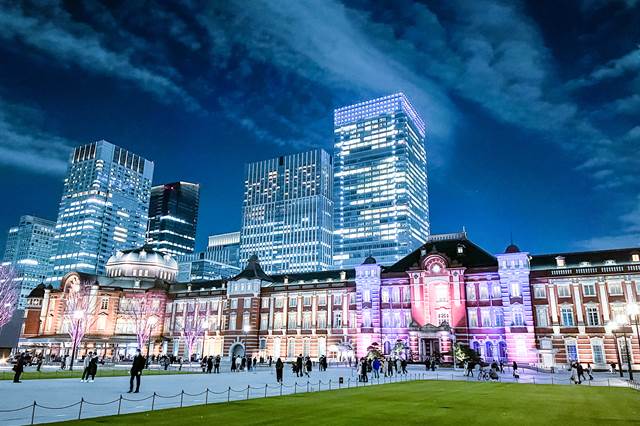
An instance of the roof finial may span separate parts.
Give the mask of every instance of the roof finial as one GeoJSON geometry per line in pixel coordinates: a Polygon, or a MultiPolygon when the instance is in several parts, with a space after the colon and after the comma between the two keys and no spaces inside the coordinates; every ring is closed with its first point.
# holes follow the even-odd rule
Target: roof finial
{"type": "Polygon", "coordinates": [[[513,232],[511,229],[510,234],[510,245],[513,245],[513,232]]]}

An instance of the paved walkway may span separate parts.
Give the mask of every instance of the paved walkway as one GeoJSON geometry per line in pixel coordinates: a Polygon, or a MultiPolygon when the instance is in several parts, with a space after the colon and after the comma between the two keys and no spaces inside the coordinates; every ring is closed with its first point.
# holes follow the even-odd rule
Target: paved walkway
{"type": "MultiPolygon", "coordinates": [[[[35,423],[40,423],[109,415],[175,407],[278,395],[358,386],[354,369],[343,367],[331,367],[325,372],[312,371],[310,378],[296,378],[289,368],[285,369],[284,386],[276,385],[274,371],[260,366],[257,371],[235,373],[152,376],[143,376],[140,394],[128,394],[129,377],[100,377],[100,370],[94,383],[82,383],[77,379],[24,380],[21,384],[15,384],[10,381],[0,381],[0,425],[19,425],[31,423],[32,416],[35,423]],[[339,377],[343,377],[343,384],[339,384],[339,377]],[[19,411],[7,412],[18,408],[23,408],[19,411]],[[34,400],[37,404],[34,412],[34,400]]],[[[476,380],[476,378],[466,377],[461,370],[442,369],[435,372],[426,372],[424,367],[409,366],[409,377],[370,379],[369,384],[387,383],[391,380],[419,379],[438,380],[476,380]]],[[[564,372],[549,374],[523,370],[519,382],[524,383],[569,385],[569,374],[564,372]]],[[[606,373],[598,373],[590,386],[628,386],[619,377],[606,373]]],[[[509,382],[515,380],[508,372],[500,376],[502,381],[509,382]]]]}

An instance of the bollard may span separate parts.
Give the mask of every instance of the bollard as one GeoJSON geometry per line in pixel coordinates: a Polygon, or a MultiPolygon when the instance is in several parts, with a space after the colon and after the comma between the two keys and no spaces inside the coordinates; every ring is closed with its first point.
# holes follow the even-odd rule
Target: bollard
{"type": "Polygon", "coordinates": [[[310,386],[309,381],[307,381],[307,389],[306,391],[308,394],[309,390],[309,384],[310,386]]]}
{"type": "Polygon", "coordinates": [[[610,380],[608,377],[607,381],[608,383],[608,387],[612,386],[610,384],[610,380]]]}
{"type": "Polygon", "coordinates": [[[36,406],[36,402],[34,399],[33,406],[31,416],[31,423],[29,424],[33,425],[34,424],[35,414],[36,406]]]}
{"type": "Polygon", "coordinates": [[[282,396],[283,392],[283,383],[281,383],[280,386],[280,396],[282,396]]]}
{"type": "Polygon", "coordinates": [[[228,390],[228,403],[230,400],[230,394],[231,388],[229,385],[228,390]]]}
{"type": "Polygon", "coordinates": [[[247,394],[246,398],[248,401],[249,397],[250,389],[250,385],[248,385],[247,388],[247,394]]]}
{"type": "Polygon", "coordinates": [[[117,416],[118,415],[120,415],[121,411],[121,405],[122,399],[122,395],[120,395],[118,406],[117,416]]]}
{"type": "Polygon", "coordinates": [[[267,398],[267,394],[268,384],[265,384],[265,396],[263,397],[267,398]]]}
{"type": "Polygon", "coordinates": [[[84,400],[82,396],[80,403],[79,408],[78,420],[82,419],[81,418],[83,403],[84,400]]]}
{"type": "Polygon", "coordinates": [[[294,394],[297,394],[297,382],[295,382],[294,385],[294,394]]]}
{"type": "Polygon", "coordinates": [[[536,384],[535,377],[533,377],[533,384],[535,385],[536,384]]]}
{"type": "Polygon", "coordinates": [[[182,390],[181,393],[180,404],[180,408],[184,407],[183,406],[183,400],[184,394],[184,390],[182,390]]]}
{"type": "Polygon", "coordinates": [[[155,403],[156,392],[154,392],[152,398],[151,412],[152,411],[154,411],[155,403]]]}
{"type": "Polygon", "coordinates": [[[331,390],[331,379],[329,379],[328,389],[331,390]]]}
{"type": "Polygon", "coordinates": [[[205,405],[207,405],[208,404],[208,400],[209,388],[206,388],[205,399],[205,405]]]}
{"type": "Polygon", "coordinates": [[[551,383],[553,386],[554,382],[554,378],[552,375],[551,379],[551,383]]]}

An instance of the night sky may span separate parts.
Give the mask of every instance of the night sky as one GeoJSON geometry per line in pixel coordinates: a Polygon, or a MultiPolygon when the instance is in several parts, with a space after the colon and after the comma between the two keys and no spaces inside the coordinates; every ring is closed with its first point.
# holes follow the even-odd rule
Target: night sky
{"type": "Polygon", "coordinates": [[[198,246],[205,247],[206,235],[240,229],[244,163],[316,147],[333,148],[333,108],[403,90],[426,120],[431,225],[434,233],[455,232],[465,226],[472,240],[493,252],[503,251],[511,236],[523,250],[535,253],[640,245],[640,0],[533,1],[529,2],[447,1],[420,3],[402,0],[384,2],[319,0],[187,2],[113,1],[108,3],[39,1],[22,3],[7,0],[0,7],[0,177],[4,183],[0,211],[0,251],[4,248],[6,230],[27,213],[55,220],[68,154],[73,146],[104,138],[155,162],[154,183],[184,180],[202,183],[198,246]]]}

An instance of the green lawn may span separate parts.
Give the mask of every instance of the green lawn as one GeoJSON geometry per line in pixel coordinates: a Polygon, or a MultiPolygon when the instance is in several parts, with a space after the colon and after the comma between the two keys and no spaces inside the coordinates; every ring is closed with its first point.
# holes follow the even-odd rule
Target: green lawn
{"type": "Polygon", "coordinates": [[[363,388],[321,392],[166,410],[136,414],[90,419],[68,423],[129,425],[136,424],[171,425],[181,424],[264,425],[270,424],[289,425],[317,425],[405,424],[509,425],[595,425],[640,424],[640,393],[629,389],[596,387],[510,384],[466,382],[439,382],[429,381],[392,384],[363,388]]]}
{"type": "MultiPolygon", "coordinates": [[[[59,370],[51,371],[49,370],[38,372],[34,370],[22,372],[20,380],[43,379],[81,378],[84,367],[80,366],[78,367],[74,367],[74,371],[64,370],[59,370]]],[[[127,376],[130,374],[128,370],[123,369],[99,368],[96,377],[108,377],[127,376]]],[[[143,374],[148,375],[184,374],[190,374],[197,373],[199,372],[188,371],[166,370],[145,370],[143,374]]],[[[2,371],[0,374],[0,380],[13,380],[14,375],[14,371],[2,371]]]]}

